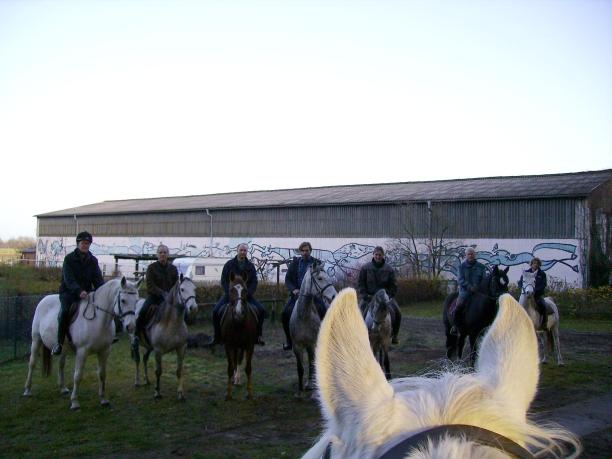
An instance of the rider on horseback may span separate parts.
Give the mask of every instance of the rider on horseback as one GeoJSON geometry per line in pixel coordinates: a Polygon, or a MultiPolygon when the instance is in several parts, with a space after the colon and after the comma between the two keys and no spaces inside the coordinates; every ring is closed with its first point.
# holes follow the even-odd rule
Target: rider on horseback
{"type": "Polygon", "coordinates": [[[237,256],[225,263],[220,281],[224,291],[223,295],[213,308],[214,337],[206,344],[210,346],[221,343],[221,312],[224,306],[229,303],[229,296],[230,274],[238,275],[246,281],[247,285],[247,302],[257,309],[257,344],[261,345],[265,345],[262,336],[263,322],[266,314],[265,309],[261,304],[254,296],[258,283],[256,270],[254,264],[247,259],[248,245],[242,242],[238,247],[237,256]]]}
{"type": "Polygon", "coordinates": [[[137,349],[139,344],[139,334],[143,331],[149,310],[152,305],[159,305],[163,303],[167,296],[169,291],[176,283],[178,279],[178,270],[169,260],[169,249],[165,244],[159,244],[157,251],[157,256],[158,260],[149,265],[145,274],[147,291],[148,295],[137,317],[136,324],[132,346],[137,349]]]}
{"type": "Polygon", "coordinates": [[[459,331],[463,325],[465,309],[473,293],[477,292],[480,285],[486,273],[486,267],[476,260],[476,256],[474,248],[468,247],[465,252],[466,256],[466,260],[459,266],[458,273],[459,294],[456,302],[456,306],[453,320],[454,324],[449,332],[452,334],[459,335],[459,331]]]}
{"type": "Polygon", "coordinates": [[[358,281],[358,289],[361,300],[359,305],[364,318],[367,311],[367,307],[371,299],[377,291],[384,288],[391,300],[389,303],[391,313],[392,329],[392,343],[397,345],[398,341],[397,337],[401,322],[401,313],[398,304],[393,298],[397,292],[397,283],[395,273],[392,267],[387,264],[384,257],[384,251],[382,247],[376,246],[373,252],[373,260],[363,266],[360,271],[358,281]]]}
{"type": "MultiPolygon", "coordinates": [[[[292,349],[292,343],[289,325],[292,312],[299,295],[300,287],[307,271],[309,267],[321,263],[321,261],[311,256],[312,248],[310,242],[302,242],[297,249],[301,252],[301,257],[293,257],[285,277],[285,285],[289,293],[289,298],[282,311],[282,321],[284,330],[286,337],[286,343],[282,345],[284,350],[288,350],[292,349]]],[[[319,298],[315,296],[314,302],[322,320],[326,310],[325,306],[319,298]]]]}
{"type": "MultiPolygon", "coordinates": [[[[547,275],[540,269],[542,264],[541,260],[535,256],[530,263],[530,268],[524,272],[535,273],[534,297],[536,308],[541,317],[541,321],[540,328],[543,328],[546,322],[547,316],[546,307],[544,301],[544,293],[547,286],[547,275]]],[[[522,290],[523,280],[522,274],[517,287],[522,290]]]]}
{"type": "Polygon", "coordinates": [[[76,239],[77,247],[73,252],[67,255],[64,259],[62,270],[62,280],[59,291],[59,296],[61,305],[58,317],[58,329],[57,342],[51,351],[55,355],[59,355],[62,351],[62,345],[69,328],[69,316],[68,312],[72,304],[81,300],[87,297],[88,293],[100,287],[104,282],[98,263],[97,258],[90,253],[89,248],[92,242],[92,236],[88,231],[83,231],[78,234],[76,239]]]}

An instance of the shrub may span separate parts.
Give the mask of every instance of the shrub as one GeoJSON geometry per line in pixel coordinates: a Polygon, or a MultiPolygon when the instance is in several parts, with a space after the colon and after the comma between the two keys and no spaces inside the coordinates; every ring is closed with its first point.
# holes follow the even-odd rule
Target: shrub
{"type": "Polygon", "coordinates": [[[61,268],[37,267],[26,265],[0,265],[0,291],[2,295],[30,295],[50,293],[57,293],[61,281],[61,268]]]}
{"type": "Polygon", "coordinates": [[[428,279],[424,278],[419,279],[415,278],[400,278],[398,281],[398,291],[396,297],[397,302],[401,305],[425,301],[443,301],[446,294],[446,283],[437,278],[428,279]]]}

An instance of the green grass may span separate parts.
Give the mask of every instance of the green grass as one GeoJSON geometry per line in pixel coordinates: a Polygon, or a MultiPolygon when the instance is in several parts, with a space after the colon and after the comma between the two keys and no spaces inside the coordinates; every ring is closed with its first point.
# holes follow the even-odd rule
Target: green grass
{"type": "MultiPolygon", "coordinates": [[[[189,349],[186,361],[186,404],[176,401],[175,356],[164,355],[161,385],[164,399],[153,401],[153,386],[134,388],[134,366],[129,357],[129,344],[125,335],[113,347],[108,367],[107,395],[111,403],[111,408],[101,408],[97,395],[96,358],[89,356],[79,398],[83,409],[76,412],[69,411],[69,397],[60,397],[56,382],[56,365],[50,378],[42,378],[39,361],[34,377],[32,399],[21,398],[28,362],[24,358],[0,365],[0,457],[153,457],[181,456],[199,458],[298,458],[312,445],[322,428],[319,408],[312,399],[295,400],[297,378],[293,353],[280,351],[283,338],[280,323],[265,325],[266,347],[257,347],[253,363],[255,401],[245,401],[245,386],[236,388],[234,401],[225,402],[226,362],[222,347],[213,354],[209,350],[189,349]]],[[[598,321],[568,321],[568,340],[561,344],[567,367],[558,367],[552,363],[542,367],[539,393],[533,407],[535,412],[544,411],[612,391],[611,355],[608,335],[570,334],[569,330],[592,332],[598,321]]],[[[404,316],[399,345],[394,347],[390,355],[393,376],[407,376],[445,368],[443,330],[440,318],[441,303],[429,302],[402,306],[404,316]]],[[[66,372],[68,386],[72,386],[73,356],[69,356],[66,372]]],[[[190,333],[211,332],[210,323],[191,328],[190,333]]],[[[154,362],[151,358],[149,375],[154,383],[154,362]]],[[[601,331],[610,331],[608,322],[601,331]]]]}

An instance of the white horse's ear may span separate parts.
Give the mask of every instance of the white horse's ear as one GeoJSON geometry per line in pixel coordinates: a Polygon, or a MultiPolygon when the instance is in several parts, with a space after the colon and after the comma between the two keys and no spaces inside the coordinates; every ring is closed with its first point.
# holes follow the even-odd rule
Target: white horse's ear
{"type": "Polygon", "coordinates": [[[482,341],[476,367],[478,373],[488,384],[494,392],[494,396],[504,401],[512,415],[524,420],[525,414],[535,395],[539,376],[537,339],[534,330],[533,324],[527,314],[511,295],[505,294],[499,298],[499,310],[495,320],[482,341]]]}
{"type": "Polygon", "coordinates": [[[358,306],[356,291],[351,288],[346,288],[339,293],[327,312],[319,333],[316,351],[316,374],[323,411],[327,419],[340,428],[349,424],[353,425],[366,418],[376,417],[378,412],[383,417],[388,416],[394,393],[393,389],[387,382],[384,375],[371,350],[367,330],[358,306]]]}
{"type": "Polygon", "coordinates": [[[127,283],[127,281],[124,275],[121,280],[121,287],[124,288],[125,288],[125,287],[127,283]]]}

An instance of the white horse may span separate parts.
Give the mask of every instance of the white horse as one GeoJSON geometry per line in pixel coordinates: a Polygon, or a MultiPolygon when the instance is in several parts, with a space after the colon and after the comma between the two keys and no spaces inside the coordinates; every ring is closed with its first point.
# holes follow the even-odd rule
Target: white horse
{"type": "Polygon", "coordinates": [[[525,457],[550,453],[554,455],[564,454],[563,445],[567,441],[574,449],[574,458],[581,450],[579,442],[572,434],[560,428],[544,427],[527,420],[526,413],[536,393],[539,375],[537,342],[531,321],[519,304],[508,293],[499,298],[499,313],[482,341],[474,373],[445,372],[433,377],[417,377],[397,379],[389,383],[369,349],[368,334],[358,307],[354,289],[344,289],[336,298],[322,323],[317,346],[317,379],[321,406],[326,428],[321,438],[305,455],[306,459],[323,458],[453,458],[474,457],[478,458],[525,457]]]}
{"type": "Polygon", "coordinates": [[[544,300],[547,310],[550,309],[553,314],[548,314],[544,325],[544,329],[540,329],[540,315],[536,309],[534,296],[535,286],[535,273],[523,272],[523,282],[519,302],[527,312],[532,321],[537,332],[542,332],[541,335],[543,339],[541,363],[547,364],[547,355],[550,350],[554,350],[556,357],[557,363],[560,367],[564,365],[560,350],[559,327],[560,321],[560,317],[558,309],[551,297],[545,297],[544,300]]]}
{"type": "Polygon", "coordinates": [[[325,271],[322,264],[312,265],[306,272],[301,285],[299,295],[291,315],[289,327],[293,345],[293,351],[297,361],[298,381],[298,390],[297,397],[302,397],[304,389],[309,390],[314,389],[314,371],[315,349],[321,321],[317,308],[313,300],[316,296],[321,299],[327,308],[337,293],[328,275],[325,271]],[[308,356],[309,365],[308,380],[304,386],[304,351],[308,356]]]}
{"type": "Polygon", "coordinates": [[[368,330],[369,339],[372,351],[385,373],[386,378],[391,379],[391,374],[389,358],[388,354],[391,343],[392,328],[390,308],[389,304],[391,300],[385,290],[380,288],[372,298],[367,306],[365,320],[366,326],[368,330]]]}
{"type": "MultiPolygon", "coordinates": [[[[80,301],[74,321],[69,325],[69,332],[72,339],[72,346],[76,351],[73,388],[71,398],[71,410],[79,409],[78,390],[82,378],[87,356],[91,354],[97,354],[98,360],[99,394],[101,405],[105,406],[110,404],[105,397],[106,366],[115,334],[115,318],[120,318],[124,326],[130,334],[135,327],[135,309],[138,298],[138,288],[140,281],[136,283],[129,282],[124,278],[110,280],[80,301]]],[[[32,324],[32,342],[28,373],[23,396],[31,396],[32,375],[36,361],[39,347],[43,344],[43,374],[48,375],[51,369],[51,357],[50,348],[57,342],[58,316],[60,308],[59,294],[45,296],[37,305],[32,324]]],[[[66,349],[59,357],[59,383],[61,395],[71,391],[65,386],[64,371],[66,355],[66,349]]]]}
{"type": "MultiPolygon", "coordinates": [[[[185,277],[181,274],[175,285],[171,288],[165,301],[158,306],[157,319],[145,327],[139,341],[146,349],[143,358],[145,384],[149,386],[148,367],[148,360],[151,352],[155,351],[156,371],[156,382],[154,398],[158,399],[162,397],[160,387],[160,379],[162,372],[162,355],[168,352],[175,351],[177,356],[177,368],[176,373],[178,385],[177,390],[177,396],[180,401],[184,401],[183,374],[183,363],[187,345],[188,330],[184,319],[191,317],[197,312],[198,306],[196,300],[196,286],[190,278],[185,277]]],[[[140,354],[137,348],[132,354],[136,364],[135,386],[140,386],[140,354]]],[[[138,312],[142,306],[145,300],[140,300],[138,304],[138,312]]]]}

